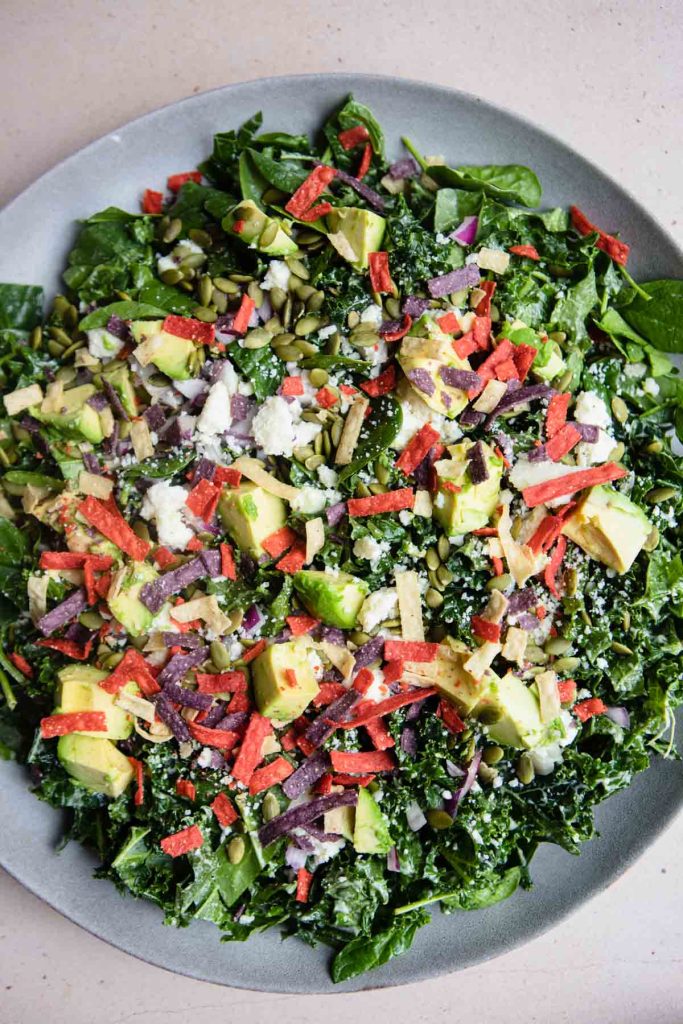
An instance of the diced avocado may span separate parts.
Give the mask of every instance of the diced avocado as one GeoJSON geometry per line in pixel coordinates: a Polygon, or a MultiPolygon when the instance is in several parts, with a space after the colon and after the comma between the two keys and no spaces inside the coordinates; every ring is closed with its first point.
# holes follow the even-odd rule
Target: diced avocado
{"type": "MultiPolygon", "coordinates": [[[[56,711],[62,713],[85,711],[101,711],[105,713],[107,724],[107,732],[81,732],[80,735],[117,740],[128,739],[133,729],[133,717],[120,708],[115,706],[115,695],[109,693],[98,685],[100,681],[107,677],[107,673],[89,665],[71,664],[58,672],[58,686],[56,696],[57,706],[56,711]]],[[[135,682],[130,682],[124,688],[127,692],[136,693],[140,690],[135,682]]]]}
{"type": "Polygon", "coordinates": [[[125,628],[131,636],[136,637],[148,631],[154,617],[152,612],[138,599],[141,587],[157,578],[158,574],[152,566],[143,562],[137,562],[128,566],[122,573],[120,584],[114,597],[109,600],[109,609],[115,617],[125,628]]]}
{"type": "Polygon", "coordinates": [[[464,669],[464,663],[473,653],[461,642],[448,638],[448,642],[440,646],[436,661],[436,669],[434,684],[442,695],[453,703],[464,717],[474,713],[486,694],[489,683],[498,682],[498,677],[491,668],[487,670],[482,680],[478,680],[464,669]]]}
{"type": "Polygon", "coordinates": [[[497,743],[518,748],[531,748],[544,741],[546,729],[541,720],[538,699],[532,690],[520,679],[511,673],[507,673],[503,678],[492,681],[487,687],[487,691],[478,705],[477,715],[482,723],[488,725],[489,736],[497,743]]]}
{"type": "Polygon", "coordinates": [[[327,625],[333,626],[343,629],[351,629],[355,626],[358,614],[368,592],[368,586],[365,581],[344,572],[332,573],[328,571],[312,570],[300,570],[293,578],[294,587],[298,593],[309,612],[327,625]]]}
{"type": "Polygon", "coordinates": [[[356,806],[355,821],[353,836],[353,844],[357,853],[376,854],[386,854],[393,844],[385,817],[371,794],[365,788],[361,787],[358,793],[358,801],[356,806]]]}
{"type": "Polygon", "coordinates": [[[112,373],[105,376],[107,380],[118,395],[124,408],[129,415],[135,417],[138,412],[138,405],[129,370],[125,366],[121,366],[112,373]]]}
{"type": "Polygon", "coordinates": [[[474,443],[467,440],[449,448],[452,458],[448,460],[440,460],[435,463],[437,476],[438,490],[433,502],[434,516],[449,536],[461,536],[487,525],[498,503],[503,467],[503,461],[486,443],[482,443],[489,474],[488,480],[478,484],[472,482],[468,468],[467,453],[474,443]]]}
{"type": "Polygon", "coordinates": [[[192,376],[189,368],[190,358],[196,347],[192,340],[174,335],[162,329],[163,320],[139,320],[131,322],[130,329],[138,345],[133,354],[143,366],[152,363],[163,373],[175,380],[185,380],[192,376]]]}
{"type": "Polygon", "coordinates": [[[386,226],[385,219],[373,212],[357,207],[337,207],[326,217],[329,241],[339,254],[359,271],[368,268],[368,253],[380,250],[386,226]]]}
{"type": "Polygon", "coordinates": [[[610,485],[599,485],[588,490],[573,513],[565,523],[563,533],[578,545],[590,556],[622,574],[628,571],[652,530],[652,525],[645,514],[634,502],[610,485]]]}
{"type": "Polygon", "coordinates": [[[99,415],[93,407],[86,403],[95,393],[97,389],[91,384],[85,384],[64,391],[62,408],[59,413],[42,412],[40,405],[32,406],[29,411],[34,418],[53,427],[62,436],[79,440],[84,439],[96,444],[100,443],[104,437],[101,426],[99,415]]]}
{"type": "Polygon", "coordinates": [[[237,237],[247,245],[267,254],[285,256],[298,253],[298,246],[284,228],[284,221],[279,218],[267,215],[251,200],[244,200],[232,209],[222,222],[223,229],[237,237]],[[234,231],[234,222],[244,222],[240,232],[234,231]]]}
{"type": "Polygon", "coordinates": [[[287,723],[300,716],[319,691],[308,656],[308,643],[300,639],[280,644],[272,644],[253,661],[252,676],[255,699],[259,712],[266,717],[287,723]]]}
{"type": "Polygon", "coordinates": [[[234,489],[224,490],[219,503],[219,512],[225,528],[240,549],[245,550],[258,557],[265,553],[261,545],[262,541],[285,525],[286,512],[283,500],[249,481],[234,489]]]}
{"type": "Polygon", "coordinates": [[[325,813],[324,818],[324,831],[328,833],[340,835],[349,840],[353,840],[355,813],[355,807],[341,806],[325,813]]]}
{"type": "Polygon", "coordinates": [[[57,755],[64,768],[73,779],[92,791],[102,793],[113,798],[120,796],[133,779],[134,770],[127,757],[119,751],[111,740],[73,733],[63,736],[58,740],[57,755]]]}
{"type": "Polygon", "coordinates": [[[431,409],[449,418],[455,417],[467,404],[469,399],[466,391],[447,384],[442,374],[442,370],[454,369],[472,371],[468,361],[459,357],[453,348],[451,338],[439,331],[433,321],[427,321],[424,326],[421,322],[420,329],[426,326],[430,333],[429,337],[406,336],[403,340],[398,356],[398,361],[413,390],[431,409]]]}

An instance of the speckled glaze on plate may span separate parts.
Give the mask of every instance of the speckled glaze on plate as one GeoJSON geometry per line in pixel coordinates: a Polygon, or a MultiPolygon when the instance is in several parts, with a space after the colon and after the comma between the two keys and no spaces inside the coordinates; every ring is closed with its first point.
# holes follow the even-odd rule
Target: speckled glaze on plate
{"type": "MultiPolygon", "coordinates": [[[[544,206],[578,204],[608,229],[618,227],[633,249],[629,268],[637,278],[683,277],[683,255],[664,231],[624,190],[562,143],[514,115],[460,92],[395,78],[344,74],[282,77],[239,84],[196,96],[145,116],[86,147],[50,171],[0,213],[0,280],[42,284],[49,293],[59,290],[59,274],[72,240],[75,220],[111,204],[136,210],[142,188],[163,183],[169,173],[194,166],[210,151],[212,133],[234,127],[260,108],[268,130],[313,131],[350,91],[374,110],[385,130],[391,153],[398,152],[400,134],[410,134],[423,151],[445,154],[452,163],[526,163],[537,171],[544,189],[544,206]]],[[[330,952],[323,946],[313,949],[294,939],[282,942],[277,930],[251,937],[246,943],[221,943],[216,926],[200,921],[183,930],[162,927],[161,912],[150,903],[122,896],[110,882],[93,879],[94,857],[74,842],[56,854],[61,822],[59,814],[33,796],[23,767],[0,761],[0,863],[14,877],[66,917],[119,948],[165,969],[216,983],[257,990],[287,992],[340,992],[405,984],[467,967],[505,952],[549,928],[619,876],[671,820],[683,803],[683,765],[658,759],[628,790],[608,800],[596,812],[600,836],[585,845],[579,859],[551,846],[543,846],[533,861],[534,888],[488,910],[444,916],[435,911],[432,924],[418,932],[412,951],[373,972],[336,987],[328,975],[330,952]]]]}

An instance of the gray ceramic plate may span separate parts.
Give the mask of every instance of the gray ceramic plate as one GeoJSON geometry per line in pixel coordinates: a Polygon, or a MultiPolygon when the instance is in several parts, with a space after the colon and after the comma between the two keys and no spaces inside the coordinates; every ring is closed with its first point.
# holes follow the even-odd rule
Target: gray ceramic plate
{"type": "MultiPolygon", "coordinates": [[[[168,173],[193,166],[210,151],[212,133],[235,126],[258,109],[263,110],[267,129],[313,130],[349,91],[371,106],[379,118],[394,149],[402,133],[411,134],[423,151],[442,153],[463,164],[525,162],[540,174],[546,205],[577,203],[608,228],[617,227],[634,248],[630,267],[637,278],[683,277],[683,257],[665,233],[642,208],[610,179],[563,144],[516,117],[460,92],[397,79],[355,75],[315,75],[255,81],[201,95],[148,115],[85,148],[48,173],[0,214],[0,280],[42,284],[49,293],[59,289],[58,275],[70,245],[74,221],[110,204],[136,209],[142,187],[163,182],[168,173]]],[[[670,821],[683,802],[682,764],[658,760],[632,787],[600,807],[597,817],[601,837],[587,844],[578,860],[554,847],[543,847],[533,862],[534,888],[488,910],[446,917],[435,913],[432,925],[419,932],[411,953],[349,984],[334,988],[328,977],[329,951],[322,947],[312,950],[296,940],[281,941],[276,931],[251,938],[247,943],[222,944],[215,926],[198,922],[183,931],[162,927],[160,912],[150,904],[120,895],[111,883],[93,879],[94,858],[74,843],[58,854],[54,853],[61,826],[57,813],[30,794],[24,769],[1,762],[0,813],[0,863],[24,885],[70,919],[123,950],[167,969],[213,982],[252,989],[287,992],[340,991],[401,984],[460,969],[504,952],[545,930],[616,878],[670,821]]]]}

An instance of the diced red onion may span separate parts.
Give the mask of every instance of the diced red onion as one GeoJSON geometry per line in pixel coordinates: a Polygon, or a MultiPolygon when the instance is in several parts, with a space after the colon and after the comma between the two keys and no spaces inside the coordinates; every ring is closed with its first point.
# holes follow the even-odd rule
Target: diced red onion
{"type": "Polygon", "coordinates": [[[86,402],[89,406],[99,412],[107,408],[108,405],[107,396],[98,391],[97,393],[88,398],[86,402]]]}
{"type": "Polygon", "coordinates": [[[520,628],[530,633],[538,627],[539,621],[536,617],[527,612],[523,612],[517,618],[515,624],[520,628]]]}
{"type": "Polygon", "coordinates": [[[150,430],[159,431],[164,425],[166,419],[166,415],[160,405],[154,403],[147,408],[143,414],[144,418],[149,426],[150,430]]]}
{"type": "Polygon", "coordinates": [[[288,845],[285,850],[285,862],[292,870],[297,871],[305,867],[308,855],[307,851],[301,849],[295,845],[288,845]]]}
{"type": "Polygon", "coordinates": [[[427,820],[422,810],[416,801],[412,801],[406,808],[406,817],[409,828],[414,832],[418,831],[427,824],[427,820]]]}
{"type": "Polygon", "coordinates": [[[604,714],[614,723],[626,730],[630,729],[630,715],[627,709],[621,706],[609,706],[604,714]]]}
{"type": "Polygon", "coordinates": [[[388,852],[386,862],[387,870],[396,873],[401,873],[401,868],[398,853],[395,846],[392,846],[388,852]]]}
{"type": "Polygon", "coordinates": [[[479,268],[475,262],[434,278],[427,281],[428,290],[433,298],[439,298],[464,289],[478,285],[481,279],[479,268]]]}
{"type": "Polygon", "coordinates": [[[121,341],[128,342],[132,340],[132,335],[128,324],[121,318],[117,315],[111,315],[107,321],[106,330],[121,341]]]}
{"type": "Polygon", "coordinates": [[[262,621],[262,616],[256,604],[253,604],[245,611],[242,623],[243,628],[247,631],[250,631],[256,628],[262,621]]]}
{"type": "Polygon", "coordinates": [[[476,779],[478,770],[482,757],[482,750],[476,750],[468,768],[463,784],[449,799],[445,801],[444,808],[451,817],[455,817],[460,803],[471,789],[476,779]]]}
{"type": "Polygon", "coordinates": [[[475,242],[478,226],[478,216],[466,216],[457,228],[449,234],[449,237],[465,247],[471,245],[475,242]]]}

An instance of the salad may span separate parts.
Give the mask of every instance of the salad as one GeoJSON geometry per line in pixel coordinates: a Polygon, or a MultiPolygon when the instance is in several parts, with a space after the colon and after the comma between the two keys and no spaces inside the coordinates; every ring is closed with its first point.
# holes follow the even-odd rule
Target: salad
{"type": "Polygon", "coordinates": [[[652,754],[673,755],[673,711],[681,703],[683,466],[672,449],[683,435],[683,382],[664,351],[683,350],[683,281],[634,282],[627,268],[629,248],[593,208],[541,209],[541,185],[525,166],[452,166],[406,139],[404,156],[389,162],[381,128],[368,107],[349,97],[316,138],[262,129],[262,115],[215,137],[212,155],[196,170],[170,174],[164,192],[145,188],[138,213],[111,206],[82,221],[57,294],[45,315],[39,286],[0,284],[0,381],[5,395],[0,437],[0,753],[26,761],[37,797],[69,813],[67,837],[91,847],[102,862],[97,875],[159,906],[168,925],[211,920],[230,941],[270,927],[332,948],[331,977],[346,980],[405,952],[434,907],[455,914],[487,907],[530,885],[533,853],[545,841],[575,853],[594,834],[593,807],[647,768],[652,754]]]}

